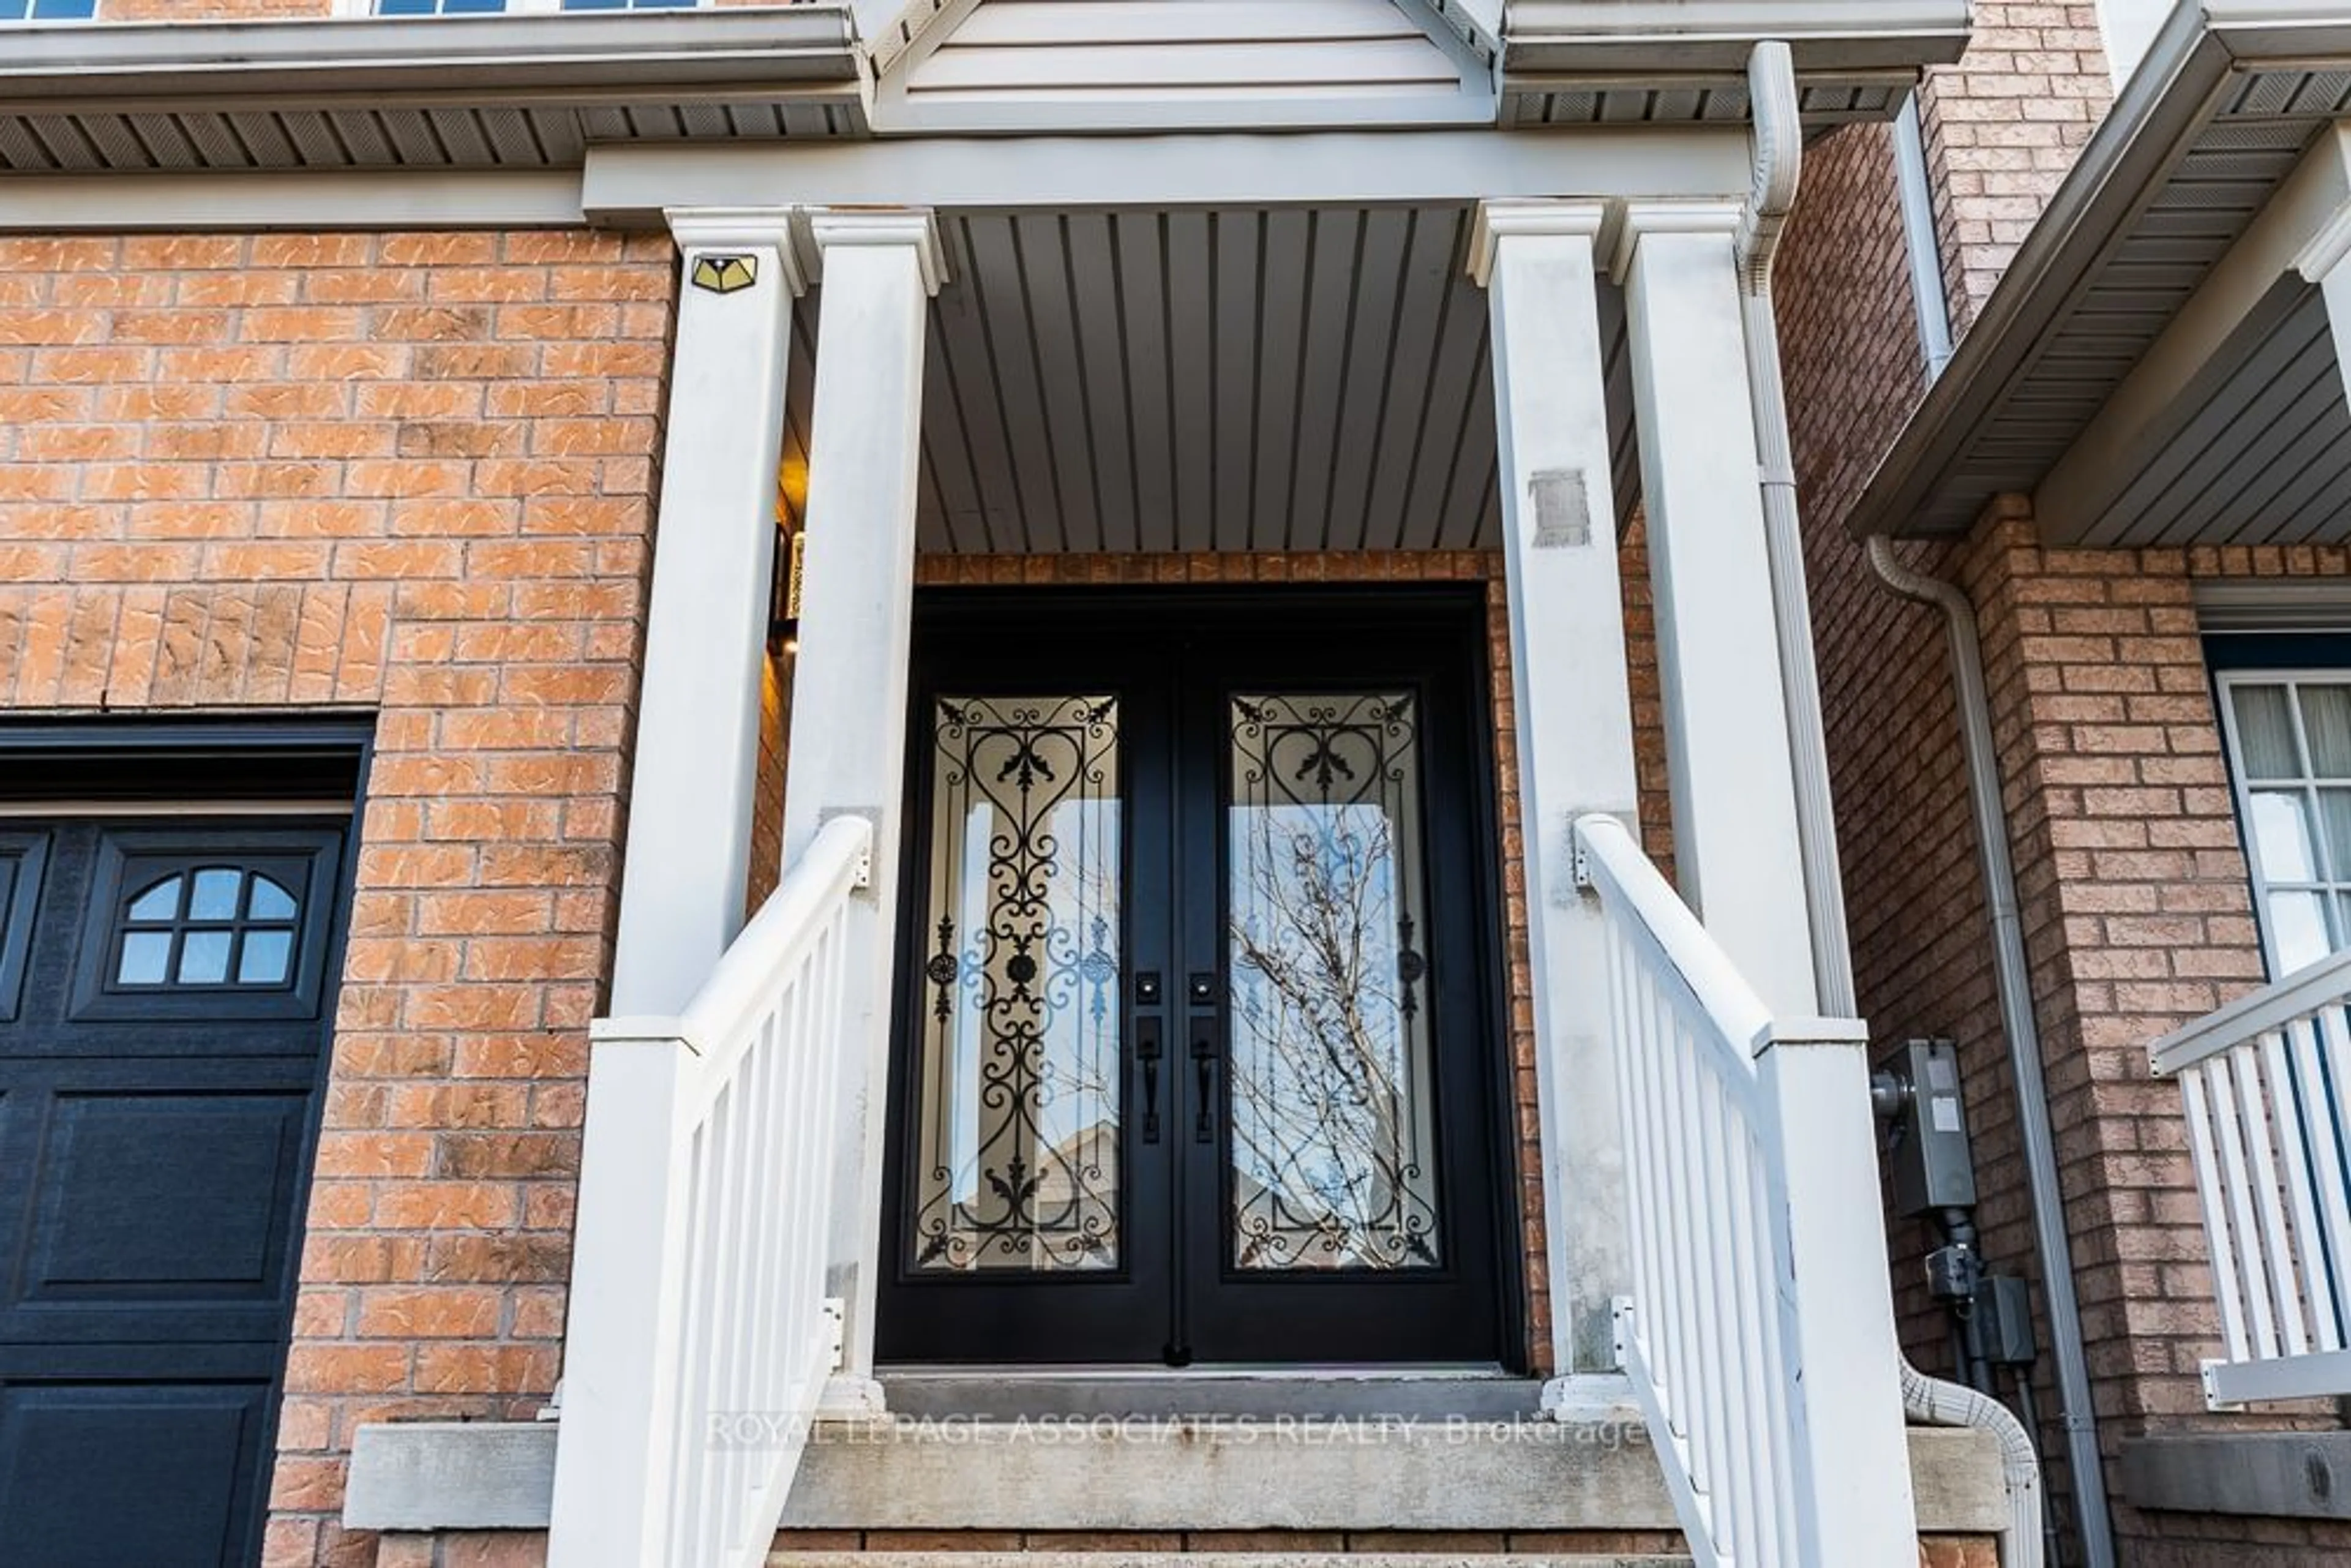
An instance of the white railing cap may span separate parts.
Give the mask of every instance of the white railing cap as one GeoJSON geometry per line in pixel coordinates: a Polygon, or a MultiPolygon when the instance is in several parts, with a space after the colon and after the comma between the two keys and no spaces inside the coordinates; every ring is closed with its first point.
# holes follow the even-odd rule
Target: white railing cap
{"type": "Polygon", "coordinates": [[[1760,1042],[1773,1028],[1770,1011],[1729,957],[1646,855],[1621,820],[1593,812],[1576,819],[1573,829],[1590,879],[1624,901],[1632,918],[1728,1042],[1760,1042]]]}
{"type": "Polygon", "coordinates": [[[2155,1040],[2148,1048],[2152,1070],[2158,1075],[2171,1074],[2327,1007],[2351,1000],[2351,950],[2318,961],[2220,1009],[2191,1024],[2155,1040]]]}

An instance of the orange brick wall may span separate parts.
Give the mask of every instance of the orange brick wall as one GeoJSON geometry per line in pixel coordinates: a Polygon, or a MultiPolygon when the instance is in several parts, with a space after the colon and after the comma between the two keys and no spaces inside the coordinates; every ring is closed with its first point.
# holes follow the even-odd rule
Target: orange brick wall
{"type": "Polygon", "coordinates": [[[1960,62],[1930,71],[1919,95],[1920,113],[1955,337],[1972,323],[2018,248],[2112,103],[2112,88],[2094,0],[1973,0],[1971,42],[1960,62]]]}
{"type": "Polygon", "coordinates": [[[0,239],[0,707],[51,713],[330,708],[375,712],[377,731],[280,1437],[269,1562],[364,1561],[336,1531],[342,1457],[358,1421],[394,1415],[528,1415],[551,1390],[558,1367],[588,1022],[607,974],[671,306],[673,259],[665,238],[518,233],[0,239]]]}

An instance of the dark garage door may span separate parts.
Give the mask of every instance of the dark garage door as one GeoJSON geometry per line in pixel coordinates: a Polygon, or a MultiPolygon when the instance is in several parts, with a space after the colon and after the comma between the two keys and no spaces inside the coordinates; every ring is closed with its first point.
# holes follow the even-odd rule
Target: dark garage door
{"type": "Polygon", "coordinates": [[[0,1563],[50,1568],[248,1564],[256,1560],[329,1015],[348,816],[131,814],[119,806],[111,815],[0,818],[0,1563]]]}

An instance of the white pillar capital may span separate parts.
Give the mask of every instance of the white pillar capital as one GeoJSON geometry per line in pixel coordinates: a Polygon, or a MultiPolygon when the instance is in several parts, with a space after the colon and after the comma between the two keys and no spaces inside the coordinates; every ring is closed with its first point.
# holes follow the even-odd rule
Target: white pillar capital
{"type": "Polygon", "coordinates": [[[1596,239],[1608,218],[1606,204],[1593,201],[1508,198],[1481,200],[1477,206],[1469,245],[1468,271],[1479,287],[1489,287],[1500,240],[1510,236],[1570,236],[1596,239]]]}
{"type": "Polygon", "coordinates": [[[690,259],[712,252],[755,252],[776,257],[788,292],[794,298],[805,291],[807,281],[791,239],[795,209],[788,206],[769,207],[725,207],[666,208],[664,214],[674,244],[690,259]]]}
{"type": "Polygon", "coordinates": [[[926,207],[877,208],[817,207],[809,210],[809,225],[819,253],[828,256],[833,252],[854,247],[912,246],[925,294],[935,297],[946,279],[946,261],[933,210],[926,207]]]}
{"type": "Polygon", "coordinates": [[[1622,207],[1608,253],[1607,265],[1611,279],[1621,284],[1626,280],[1641,241],[1653,236],[1713,236],[1734,242],[1740,229],[1745,206],[1740,200],[1727,198],[1719,200],[1668,200],[1629,202],[1622,207]]]}

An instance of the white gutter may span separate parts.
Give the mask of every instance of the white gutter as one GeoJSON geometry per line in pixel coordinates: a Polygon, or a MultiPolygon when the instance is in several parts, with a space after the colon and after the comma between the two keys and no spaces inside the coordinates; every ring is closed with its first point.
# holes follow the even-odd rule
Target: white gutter
{"type": "Polygon", "coordinates": [[[1896,172],[1908,267],[1927,381],[1930,383],[1939,379],[1954,354],[1948,294],[1941,267],[1941,248],[1936,225],[1917,99],[1915,92],[1907,96],[1894,120],[1896,172]]]}
{"type": "Polygon", "coordinates": [[[857,85],[860,71],[850,10],[835,1],[787,6],[604,13],[120,24],[9,29],[0,61],[0,111],[27,112],[27,100],[197,100],[231,97],[423,91],[509,98],[556,88],[728,87],[765,94],[819,84],[857,85]]]}

